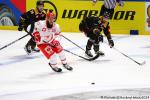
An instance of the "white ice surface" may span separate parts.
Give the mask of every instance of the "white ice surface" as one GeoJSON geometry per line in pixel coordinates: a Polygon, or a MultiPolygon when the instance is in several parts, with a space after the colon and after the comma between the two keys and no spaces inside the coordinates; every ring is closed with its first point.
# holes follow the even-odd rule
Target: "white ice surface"
{"type": "MultiPolygon", "coordinates": [[[[29,36],[11,45],[4,49],[0,50],[0,100],[45,100],[48,98],[68,94],[84,92],[93,91],[107,90],[118,89],[144,88],[150,88],[150,36],[141,36],[119,35],[113,35],[113,39],[115,44],[115,48],[132,58],[138,62],[146,61],[146,65],[140,66],[133,61],[129,59],[114,49],[109,48],[107,43],[101,43],[100,49],[105,53],[105,57],[100,57],[96,60],[90,62],[75,56],[66,52],[65,52],[68,62],[74,69],[72,72],[70,72],[63,68],[63,73],[56,73],[52,71],[48,64],[48,60],[40,53],[36,53],[28,56],[24,50],[24,46],[30,38],[29,36]],[[90,85],[93,81],[96,85],[90,85]]],[[[25,32],[11,31],[6,31],[0,30],[0,48],[26,34],[25,32]]],[[[63,33],[62,34],[80,46],[85,49],[86,41],[87,43],[87,38],[81,33],[63,33]]],[[[64,48],[79,55],[84,56],[84,51],[80,49],[62,37],[62,44],[64,48]]],[[[62,66],[60,62],[58,58],[58,64],[62,69],[62,66]]],[[[106,42],[108,41],[105,39],[106,42]]]]}

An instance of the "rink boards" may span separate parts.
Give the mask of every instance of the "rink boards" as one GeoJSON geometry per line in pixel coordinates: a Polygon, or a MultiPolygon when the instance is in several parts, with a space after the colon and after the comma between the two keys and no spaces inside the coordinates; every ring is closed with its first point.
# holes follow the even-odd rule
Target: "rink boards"
{"type": "MultiPolygon", "coordinates": [[[[133,31],[131,30],[136,30],[137,33],[135,34],[145,35],[149,35],[150,33],[150,2],[145,0],[126,0],[123,7],[116,7],[113,16],[110,20],[110,22],[111,30],[112,34],[129,34],[133,31]]],[[[59,23],[62,31],[65,32],[79,32],[78,26],[80,22],[84,16],[89,16],[94,15],[99,16],[101,10],[100,9],[103,2],[102,0],[98,1],[96,5],[94,7],[93,5],[91,1],[91,0],[49,0],[45,0],[45,11],[47,11],[51,9],[53,9],[54,13],[56,13],[57,17],[57,23],[59,23]]],[[[26,11],[30,10],[31,8],[35,8],[36,4],[36,0],[27,0],[26,3],[26,11]]],[[[17,27],[10,27],[4,26],[6,27],[0,27],[2,29],[17,29],[17,27]]],[[[8,0],[3,0],[3,2],[10,1],[8,0]]],[[[17,15],[16,19],[18,22],[18,18],[19,18],[17,15]]],[[[19,10],[20,12],[24,10],[19,10]]]]}

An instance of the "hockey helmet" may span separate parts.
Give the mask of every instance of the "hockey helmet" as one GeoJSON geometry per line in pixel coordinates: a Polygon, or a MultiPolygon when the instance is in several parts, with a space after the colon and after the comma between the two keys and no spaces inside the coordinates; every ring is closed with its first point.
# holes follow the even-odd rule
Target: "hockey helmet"
{"type": "Polygon", "coordinates": [[[54,22],[55,22],[55,14],[51,12],[48,12],[46,15],[46,17],[47,27],[50,28],[52,27],[54,22]]]}
{"type": "Polygon", "coordinates": [[[41,5],[45,6],[44,5],[44,2],[41,0],[39,0],[36,2],[36,6],[41,5]]]}
{"type": "Polygon", "coordinates": [[[55,19],[56,16],[55,15],[53,12],[48,12],[46,16],[48,20],[49,19],[55,19]]]}

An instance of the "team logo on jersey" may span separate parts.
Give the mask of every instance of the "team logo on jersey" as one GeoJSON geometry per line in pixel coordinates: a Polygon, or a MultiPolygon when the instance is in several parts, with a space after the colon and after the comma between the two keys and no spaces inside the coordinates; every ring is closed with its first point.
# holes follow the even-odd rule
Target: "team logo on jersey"
{"type": "Polygon", "coordinates": [[[147,19],[148,27],[150,27],[150,4],[147,8],[147,14],[148,18],[147,19]]]}
{"type": "Polygon", "coordinates": [[[55,21],[56,21],[58,16],[58,12],[56,7],[55,4],[50,1],[46,0],[44,2],[43,0],[44,4],[45,9],[44,7],[45,12],[52,11],[54,11],[52,12],[56,14],[56,18],[55,21]]]}

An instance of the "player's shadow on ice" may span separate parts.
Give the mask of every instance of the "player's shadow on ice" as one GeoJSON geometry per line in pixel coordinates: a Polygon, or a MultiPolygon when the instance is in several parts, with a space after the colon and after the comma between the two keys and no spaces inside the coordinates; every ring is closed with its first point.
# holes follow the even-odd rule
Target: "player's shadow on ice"
{"type": "Polygon", "coordinates": [[[43,56],[41,55],[29,55],[25,54],[27,55],[19,55],[7,58],[6,57],[6,61],[4,58],[3,62],[0,62],[0,65],[3,66],[9,65],[22,62],[33,59],[37,58],[41,58],[43,56]]]}
{"type": "Polygon", "coordinates": [[[113,60],[105,59],[97,59],[92,61],[88,61],[83,59],[79,59],[78,61],[82,62],[86,62],[90,63],[88,62],[96,64],[105,63],[111,62],[113,60]]]}
{"type": "Polygon", "coordinates": [[[51,72],[45,72],[38,74],[37,74],[33,76],[28,77],[28,79],[38,79],[41,78],[39,79],[44,78],[49,78],[60,75],[67,73],[69,73],[67,71],[57,72],[49,71],[51,72]]]}

